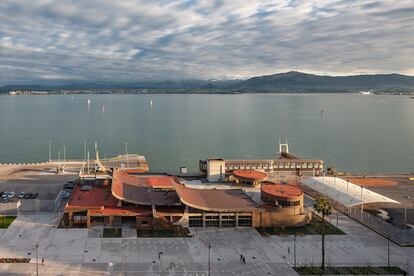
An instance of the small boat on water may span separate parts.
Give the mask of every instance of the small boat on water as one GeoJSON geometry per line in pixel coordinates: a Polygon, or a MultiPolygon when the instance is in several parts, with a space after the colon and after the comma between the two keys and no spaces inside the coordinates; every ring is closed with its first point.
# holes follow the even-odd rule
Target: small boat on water
{"type": "Polygon", "coordinates": [[[373,93],[370,91],[360,91],[359,94],[364,95],[370,95],[373,93]]]}

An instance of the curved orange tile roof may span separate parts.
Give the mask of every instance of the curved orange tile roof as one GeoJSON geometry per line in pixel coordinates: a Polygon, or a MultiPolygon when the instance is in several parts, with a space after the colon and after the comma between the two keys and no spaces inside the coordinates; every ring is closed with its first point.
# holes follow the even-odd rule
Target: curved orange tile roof
{"type": "Polygon", "coordinates": [[[261,187],[261,192],[267,195],[267,196],[274,197],[277,199],[283,199],[287,200],[294,199],[303,195],[303,192],[299,187],[292,185],[268,184],[262,184],[261,187]]]}
{"type": "Polygon", "coordinates": [[[259,209],[259,207],[249,196],[239,189],[202,189],[190,188],[180,184],[174,184],[175,189],[180,198],[181,202],[188,206],[206,211],[227,212],[250,212],[259,209]]]}
{"type": "Polygon", "coordinates": [[[175,177],[165,176],[153,176],[131,175],[121,170],[115,170],[112,179],[112,193],[114,197],[124,201],[141,205],[179,205],[180,203],[179,199],[176,193],[173,189],[173,183],[178,183],[178,181],[175,177]],[[169,190],[159,190],[164,188],[169,190]]]}
{"type": "Polygon", "coordinates": [[[259,171],[251,170],[235,170],[234,169],[233,174],[235,177],[247,179],[252,180],[256,180],[258,181],[263,180],[268,176],[264,173],[259,171]]]}

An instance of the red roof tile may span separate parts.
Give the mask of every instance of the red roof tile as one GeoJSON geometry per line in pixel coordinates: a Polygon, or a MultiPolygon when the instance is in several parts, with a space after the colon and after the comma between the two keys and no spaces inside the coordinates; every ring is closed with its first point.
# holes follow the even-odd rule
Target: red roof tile
{"type": "Polygon", "coordinates": [[[238,189],[198,189],[186,187],[181,184],[175,184],[174,187],[179,196],[181,201],[185,204],[191,207],[198,209],[210,211],[223,211],[232,212],[245,211],[247,212],[255,210],[259,208],[257,204],[245,194],[242,190],[238,189]]]}
{"type": "Polygon", "coordinates": [[[155,176],[131,175],[121,170],[115,170],[113,174],[112,185],[112,194],[118,199],[129,202],[142,205],[179,205],[180,202],[176,193],[173,189],[172,183],[179,183],[176,178],[168,176],[155,176]],[[161,189],[168,189],[166,190],[159,190],[161,189]]]}
{"type": "Polygon", "coordinates": [[[264,173],[259,171],[251,170],[234,170],[233,173],[234,176],[238,178],[250,179],[251,180],[256,180],[261,181],[259,180],[263,180],[268,176],[264,173]]]}
{"type": "Polygon", "coordinates": [[[297,186],[290,185],[270,184],[262,184],[261,187],[261,192],[269,196],[274,197],[280,199],[291,199],[299,197],[303,195],[303,191],[297,186]]]}
{"type": "Polygon", "coordinates": [[[67,205],[67,207],[71,208],[82,207],[90,207],[113,206],[117,206],[118,200],[113,196],[109,187],[100,187],[94,185],[92,191],[80,191],[82,185],[77,184],[74,189],[67,205]]]}

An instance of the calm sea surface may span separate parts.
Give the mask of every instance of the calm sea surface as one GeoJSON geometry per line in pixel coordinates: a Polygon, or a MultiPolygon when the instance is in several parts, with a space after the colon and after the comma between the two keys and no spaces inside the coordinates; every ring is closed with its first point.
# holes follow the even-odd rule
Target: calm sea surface
{"type": "Polygon", "coordinates": [[[52,140],[53,158],[57,158],[58,148],[63,158],[63,146],[66,146],[66,158],[84,158],[84,139],[93,157],[94,141],[98,142],[102,158],[125,153],[125,143],[128,142],[128,152],[145,155],[153,171],[178,171],[180,166],[187,166],[190,171],[197,171],[199,159],[218,157],[223,158],[267,159],[275,156],[278,140],[287,138],[291,152],[305,158],[324,159],[327,166],[332,165],[343,171],[374,172],[414,172],[414,100],[404,96],[366,96],[354,94],[244,94],[240,95],[95,95],[25,96],[0,96],[0,162],[18,162],[43,161],[48,159],[49,140],[52,140]],[[88,98],[91,104],[88,111],[88,98]],[[151,99],[153,103],[152,111],[150,105],[151,99]]]}

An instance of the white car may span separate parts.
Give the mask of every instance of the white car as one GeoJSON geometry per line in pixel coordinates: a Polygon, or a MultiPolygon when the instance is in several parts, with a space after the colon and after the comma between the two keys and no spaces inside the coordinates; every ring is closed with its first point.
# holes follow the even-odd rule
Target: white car
{"type": "Polygon", "coordinates": [[[9,194],[9,198],[13,198],[15,194],[15,192],[13,191],[8,193],[9,194]]]}
{"type": "Polygon", "coordinates": [[[24,197],[25,193],[23,192],[21,192],[18,197],[19,197],[19,199],[25,198],[24,197]]]}

